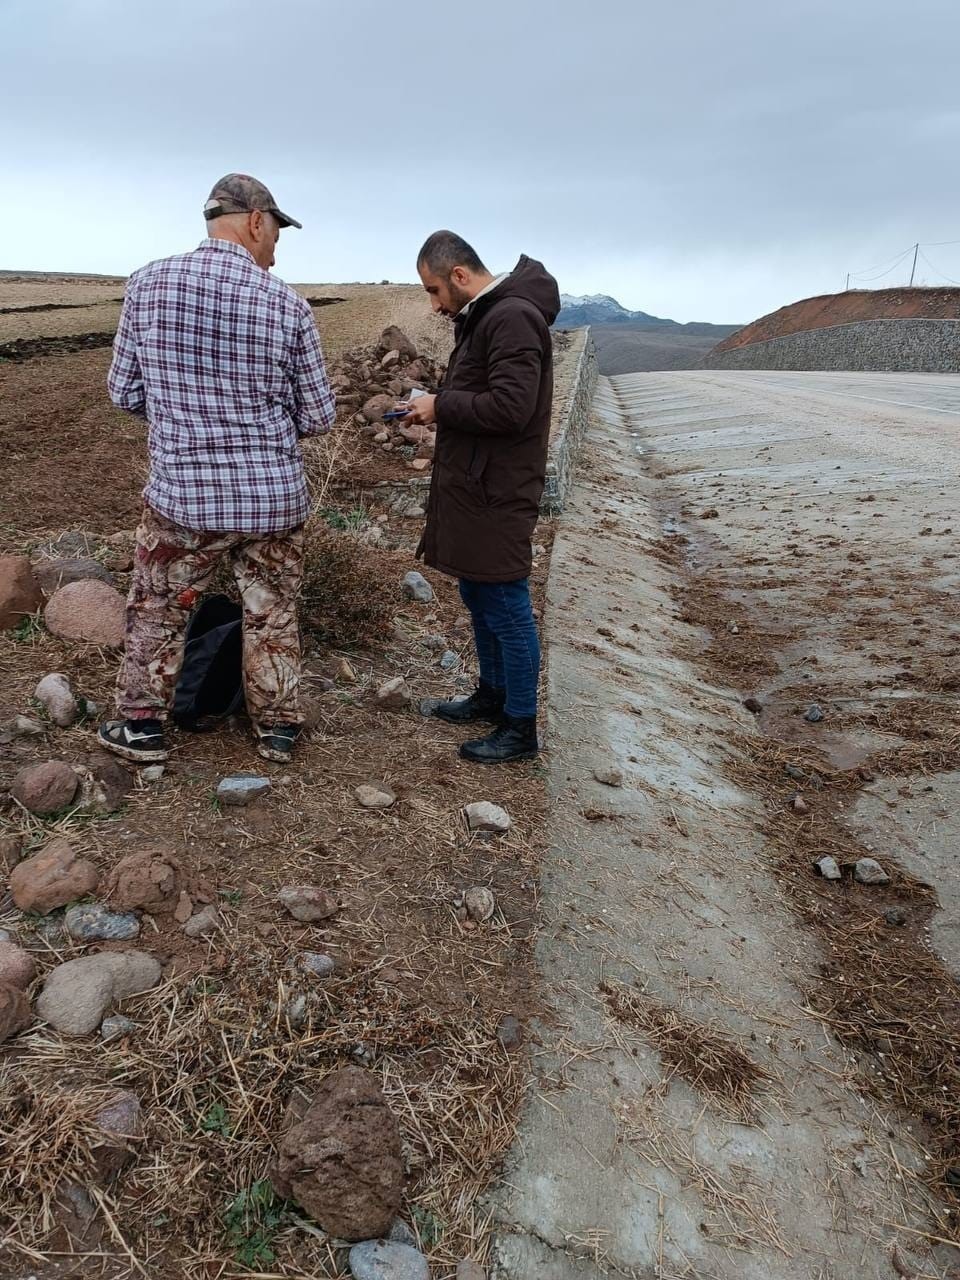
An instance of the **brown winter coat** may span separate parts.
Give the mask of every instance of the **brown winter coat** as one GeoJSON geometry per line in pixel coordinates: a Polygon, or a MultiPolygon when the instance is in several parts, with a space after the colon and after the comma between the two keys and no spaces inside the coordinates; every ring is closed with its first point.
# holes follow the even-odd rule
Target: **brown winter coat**
{"type": "Polygon", "coordinates": [[[456,343],[436,404],[437,440],[425,529],[417,554],[430,565],[455,577],[482,582],[508,582],[528,577],[531,566],[531,539],[544,486],[553,387],[551,325],[561,307],[557,284],[541,264],[522,255],[514,271],[497,288],[477,299],[464,318],[455,322],[456,343]]]}

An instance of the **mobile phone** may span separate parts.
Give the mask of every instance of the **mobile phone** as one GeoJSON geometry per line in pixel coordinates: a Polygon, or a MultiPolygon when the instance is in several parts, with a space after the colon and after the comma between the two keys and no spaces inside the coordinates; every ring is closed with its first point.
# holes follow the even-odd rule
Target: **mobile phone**
{"type": "Polygon", "coordinates": [[[408,410],[399,410],[388,412],[382,415],[383,420],[386,421],[408,417],[408,410]]]}

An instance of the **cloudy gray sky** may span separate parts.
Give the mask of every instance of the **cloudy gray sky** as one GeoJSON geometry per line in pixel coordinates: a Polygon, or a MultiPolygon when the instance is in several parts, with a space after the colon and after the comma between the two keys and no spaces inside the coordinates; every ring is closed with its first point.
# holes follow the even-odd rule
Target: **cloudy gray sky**
{"type": "MultiPolygon", "coordinates": [[[[960,220],[960,97],[957,93],[960,7],[956,0],[658,0],[476,0],[204,0],[0,0],[0,119],[0,267],[125,272],[145,261],[189,247],[202,235],[201,207],[213,180],[230,169],[250,171],[270,184],[281,206],[305,224],[282,235],[276,271],[293,281],[412,279],[416,248],[429,231],[446,224],[466,235],[494,269],[511,265],[520,251],[542,258],[568,293],[607,292],[628,306],[683,320],[745,321],[796,298],[842,288],[846,272],[883,268],[916,239],[929,245],[918,276],[933,284],[944,273],[960,281],[960,243],[960,220]]],[[[910,261],[871,285],[904,281],[910,261]]]]}

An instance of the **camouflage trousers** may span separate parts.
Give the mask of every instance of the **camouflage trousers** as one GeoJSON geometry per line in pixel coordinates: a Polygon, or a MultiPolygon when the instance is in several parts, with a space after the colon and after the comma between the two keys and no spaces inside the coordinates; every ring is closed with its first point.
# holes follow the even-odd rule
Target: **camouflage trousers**
{"type": "Polygon", "coordinates": [[[296,603],[303,573],[304,537],[302,526],[277,534],[224,533],[186,530],[145,507],[137,533],[132,580],[127,602],[125,650],[117,687],[117,709],[122,719],[165,719],[171,710],[183,659],[186,627],[192,610],[224,555],[228,555],[243,604],[243,663],[246,706],[255,725],[301,724],[299,704],[301,652],[296,603]]]}

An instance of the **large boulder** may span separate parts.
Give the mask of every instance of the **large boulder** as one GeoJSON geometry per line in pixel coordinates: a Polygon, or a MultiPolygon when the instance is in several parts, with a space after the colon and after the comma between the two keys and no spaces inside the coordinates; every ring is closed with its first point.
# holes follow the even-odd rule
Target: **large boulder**
{"type": "Polygon", "coordinates": [[[48,630],[59,638],[113,648],[123,647],[125,627],[125,601],[118,591],[107,583],[95,580],[86,580],[70,583],[56,591],[47,604],[44,614],[44,620],[48,630]]]}
{"type": "Polygon", "coordinates": [[[133,951],[124,953],[106,952],[79,958],[57,966],[48,976],[36,1004],[37,1015],[60,1032],[70,1035],[84,1035],[94,1030],[116,1001],[148,990],[157,985],[161,977],[161,967],[155,958],[142,952],[133,951]]]}
{"type": "Polygon", "coordinates": [[[79,786],[79,779],[71,767],[62,761],[52,760],[24,767],[14,777],[10,790],[13,797],[31,813],[42,816],[54,813],[64,808],[74,800],[79,786]]]}
{"type": "Polygon", "coordinates": [[[328,1234],[351,1242],[385,1236],[400,1209],[403,1187],[400,1130],[373,1074],[356,1067],[345,1067],[326,1076],[301,1121],[293,1124],[281,1141],[273,1183],[280,1196],[294,1199],[328,1234]]]}
{"type": "Polygon", "coordinates": [[[0,555],[0,629],[16,628],[25,617],[39,609],[43,601],[41,589],[35,577],[28,557],[16,555],[0,555]]]}
{"type": "Polygon", "coordinates": [[[394,397],[386,394],[378,394],[369,398],[362,406],[362,414],[368,423],[374,423],[382,421],[385,414],[392,411],[395,407],[396,402],[394,397]]]}
{"type": "Polygon", "coordinates": [[[19,863],[13,870],[10,877],[11,894],[18,909],[45,915],[56,909],[85,896],[97,887],[100,875],[92,862],[79,857],[67,839],[61,837],[54,840],[39,852],[19,863]]]}

